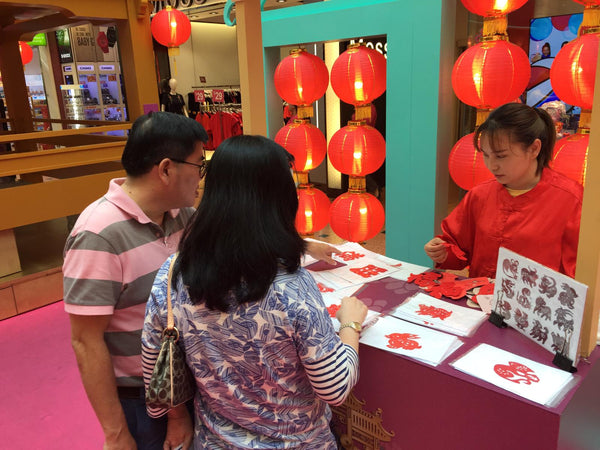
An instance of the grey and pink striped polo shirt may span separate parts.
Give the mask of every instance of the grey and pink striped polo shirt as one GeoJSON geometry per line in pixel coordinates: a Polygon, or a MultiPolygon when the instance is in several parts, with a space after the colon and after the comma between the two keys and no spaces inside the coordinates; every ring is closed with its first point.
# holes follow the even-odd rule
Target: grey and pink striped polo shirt
{"type": "Polygon", "coordinates": [[[107,194],[87,207],[80,215],[66,243],[63,270],[65,311],[70,314],[81,315],[112,315],[111,320],[105,334],[105,340],[112,358],[117,384],[123,386],[143,386],[141,356],[141,333],[143,326],[146,305],[156,273],[166,259],[176,251],[185,225],[194,211],[192,207],[169,211],[165,216],[162,228],[151,221],[136,203],[121,188],[125,178],[111,180],[107,194]]]}

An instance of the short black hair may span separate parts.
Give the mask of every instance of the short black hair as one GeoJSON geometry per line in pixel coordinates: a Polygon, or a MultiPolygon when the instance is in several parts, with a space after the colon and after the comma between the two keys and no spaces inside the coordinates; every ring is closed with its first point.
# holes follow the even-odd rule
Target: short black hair
{"type": "Polygon", "coordinates": [[[545,110],[531,107],[525,104],[517,103],[507,103],[493,110],[488,117],[477,129],[474,134],[474,146],[480,152],[480,137],[486,134],[494,150],[496,140],[501,133],[505,133],[510,142],[516,142],[528,147],[538,138],[541,142],[541,147],[537,159],[537,173],[541,173],[544,168],[549,166],[556,140],[556,130],[553,120],[545,110]]]}
{"type": "Polygon", "coordinates": [[[260,300],[267,292],[278,271],[283,269],[290,273],[297,271],[306,245],[295,229],[295,220],[298,204],[296,189],[290,169],[291,155],[282,147],[273,141],[261,136],[241,135],[227,139],[219,146],[208,164],[203,197],[194,217],[187,227],[179,246],[180,255],[175,268],[175,274],[181,273],[193,303],[205,303],[208,308],[226,312],[231,305],[260,300]]]}
{"type": "Polygon", "coordinates": [[[198,122],[185,116],[167,112],[152,112],[141,116],[134,122],[122,155],[121,162],[128,176],[139,176],[147,173],[162,160],[169,157],[181,160],[185,160],[194,150],[195,145],[199,142],[206,142],[208,138],[207,132],[198,122]]]}

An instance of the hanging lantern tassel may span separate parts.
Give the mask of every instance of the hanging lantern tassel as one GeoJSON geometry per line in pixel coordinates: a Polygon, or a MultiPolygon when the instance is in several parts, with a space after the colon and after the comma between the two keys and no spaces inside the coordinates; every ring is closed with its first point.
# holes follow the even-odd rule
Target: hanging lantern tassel
{"type": "Polygon", "coordinates": [[[306,119],[310,118],[314,116],[314,113],[312,105],[298,105],[297,108],[297,115],[299,119],[306,119]]]}
{"type": "Polygon", "coordinates": [[[508,40],[507,29],[507,19],[506,15],[501,15],[493,17],[484,17],[483,24],[483,40],[508,40]]]}
{"type": "Polygon", "coordinates": [[[370,121],[371,117],[372,107],[370,103],[369,104],[361,105],[357,105],[355,108],[355,118],[358,122],[359,121],[361,120],[370,121]]]}

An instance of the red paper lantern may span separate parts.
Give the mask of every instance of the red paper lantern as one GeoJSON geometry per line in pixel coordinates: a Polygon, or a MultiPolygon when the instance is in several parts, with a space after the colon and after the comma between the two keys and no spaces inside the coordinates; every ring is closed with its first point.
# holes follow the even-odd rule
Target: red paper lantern
{"type": "Polygon", "coordinates": [[[310,235],[324,228],[327,224],[329,220],[329,214],[330,202],[328,197],[321,191],[312,187],[302,188],[297,190],[298,198],[298,209],[295,222],[296,229],[300,235],[310,235]]]}
{"type": "Polygon", "coordinates": [[[525,4],[528,0],[505,0],[501,1],[497,0],[462,0],[463,5],[470,11],[475,14],[486,17],[493,17],[501,15],[505,15],[519,8],[525,4]]]}
{"type": "Polygon", "coordinates": [[[187,16],[182,12],[169,6],[156,14],[153,18],[151,24],[151,32],[155,40],[164,46],[171,48],[177,47],[187,41],[191,34],[191,23],[187,16]]]}
{"type": "Polygon", "coordinates": [[[331,85],[335,93],[342,101],[356,106],[368,104],[383,94],[386,88],[386,59],[382,54],[363,45],[352,45],[336,59],[331,70],[331,85]]]}
{"type": "Polygon", "coordinates": [[[375,172],[383,163],[385,159],[386,144],[382,135],[376,129],[361,122],[349,122],[349,125],[342,128],[333,135],[330,141],[328,151],[329,159],[333,166],[342,173],[354,176],[363,176],[375,172]]]}
{"type": "Polygon", "coordinates": [[[470,133],[462,138],[455,144],[450,153],[448,164],[450,176],[457,185],[465,190],[470,190],[475,186],[483,182],[494,178],[493,174],[489,171],[485,165],[482,152],[479,152],[475,149],[473,141],[474,133],[470,133]]]}
{"type": "Polygon", "coordinates": [[[33,57],[33,51],[30,45],[23,41],[19,41],[18,44],[19,44],[19,48],[22,64],[25,65],[32,61],[33,57]]]}
{"type": "Polygon", "coordinates": [[[327,151],[327,144],[326,139],[322,132],[315,126],[307,122],[298,121],[287,125],[280,129],[276,135],[274,140],[294,156],[294,168],[296,171],[303,172],[311,170],[319,166],[324,159],[327,151]]]}
{"type": "Polygon", "coordinates": [[[560,139],[556,144],[554,150],[553,159],[550,165],[554,170],[561,173],[583,185],[585,184],[585,180],[587,167],[587,160],[589,144],[589,134],[577,133],[560,139]]]}
{"type": "Polygon", "coordinates": [[[335,234],[342,238],[352,242],[362,242],[372,238],[379,233],[385,222],[385,215],[383,207],[379,201],[373,195],[366,193],[354,193],[348,192],[341,195],[333,201],[330,210],[330,225],[335,234]]]}
{"type": "Polygon", "coordinates": [[[480,109],[492,109],[508,102],[513,101],[519,97],[525,89],[530,78],[531,69],[528,58],[524,51],[518,46],[505,41],[500,40],[481,43],[474,45],[461,54],[455,63],[452,73],[452,85],[455,93],[462,102],[480,109]]]}
{"type": "Polygon", "coordinates": [[[550,81],[555,94],[565,103],[578,106],[585,109],[592,109],[598,49],[599,35],[594,33],[582,35],[564,46],[556,56],[550,70],[550,81]]]}
{"type": "Polygon", "coordinates": [[[294,105],[309,105],[324,95],[329,83],[329,72],[323,60],[316,56],[307,52],[303,49],[292,50],[290,55],[283,59],[278,65],[275,71],[274,78],[275,87],[279,95],[287,102],[294,105]]]}
{"type": "Polygon", "coordinates": [[[575,1],[582,4],[587,5],[600,5],[600,0],[573,0],[575,1]]]}

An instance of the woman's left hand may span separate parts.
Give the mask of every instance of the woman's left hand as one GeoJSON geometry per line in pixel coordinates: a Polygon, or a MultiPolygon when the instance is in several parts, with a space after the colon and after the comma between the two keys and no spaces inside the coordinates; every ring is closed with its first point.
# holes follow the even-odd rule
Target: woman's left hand
{"type": "Polygon", "coordinates": [[[306,249],[306,253],[315,259],[324,261],[332,265],[336,265],[336,261],[331,257],[334,253],[342,253],[333,246],[323,242],[310,241],[306,241],[307,245],[306,249]]]}
{"type": "Polygon", "coordinates": [[[185,404],[169,410],[168,415],[167,433],[163,446],[163,450],[173,450],[177,449],[186,450],[190,450],[194,434],[192,422],[186,407],[185,404]]]}

